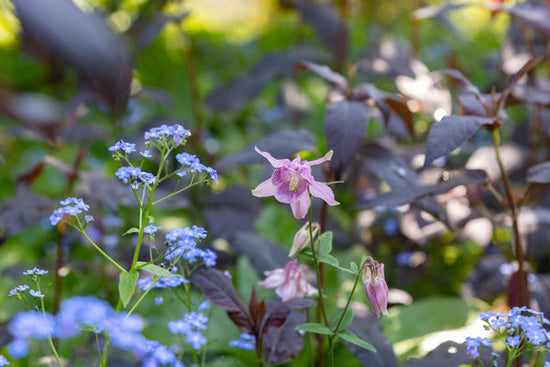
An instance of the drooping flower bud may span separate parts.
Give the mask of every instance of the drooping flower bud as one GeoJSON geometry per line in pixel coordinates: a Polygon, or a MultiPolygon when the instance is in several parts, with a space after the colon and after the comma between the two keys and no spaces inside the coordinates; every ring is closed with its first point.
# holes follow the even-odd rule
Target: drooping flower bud
{"type": "Polygon", "coordinates": [[[388,316],[387,308],[388,296],[388,287],[384,277],[384,264],[376,262],[372,259],[369,259],[363,268],[363,272],[362,276],[365,287],[365,293],[371,305],[372,310],[379,318],[381,313],[388,316]]]}
{"type": "MultiPolygon", "coordinates": [[[[296,234],[293,240],[292,246],[289,253],[289,257],[293,258],[304,249],[310,245],[309,222],[306,222],[302,227],[296,234]]],[[[311,227],[314,242],[320,231],[320,226],[318,223],[314,222],[311,227]]]]}

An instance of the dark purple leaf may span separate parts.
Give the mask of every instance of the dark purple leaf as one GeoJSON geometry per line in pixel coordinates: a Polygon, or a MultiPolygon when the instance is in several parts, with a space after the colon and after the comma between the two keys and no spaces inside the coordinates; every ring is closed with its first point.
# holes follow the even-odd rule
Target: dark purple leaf
{"type": "MultiPolygon", "coordinates": [[[[304,311],[293,310],[286,319],[285,323],[280,327],[272,330],[264,335],[263,341],[265,358],[266,362],[272,365],[288,363],[298,355],[302,349],[304,344],[304,335],[295,330],[296,326],[307,322],[307,317],[304,311]]],[[[274,307],[272,302],[268,302],[268,310],[270,310],[274,307]]]]}
{"type": "Polygon", "coordinates": [[[334,150],[334,154],[331,163],[337,172],[342,172],[344,168],[350,164],[355,154],[363,143],[366,136],[369,116],[369,111],[368,106],[364,103],[345,100],[340,101],[329,105],[328,104],[325,117],[325,131],[328,148],[334,150]]]}
{"type": "Polygon", "coordinates": [[[255,326],[253,321],[245,306],[238,296],[229,278],[220,271],[213,268],[199,268],[193,272],[189,279],[192,282],[199,288],[205,297],[214,305],[226,311],[231,320],[237,325],[242,332],[255,335],[255,326]]]}
{"type": "Polygon", "coordinates": [[[382,326],[378,318],[371,314],[364,315],[366,310],[356,310],[354,319],[350,326],[347,328],[361,339],[369,343],[375,347],[377,351],[376,353],[349,343],[345,343],[351,353],[362,363],[371,367],[398,367],[399,365],[396,357],[394,353],[390,342],[384,333],[382,326]]]}
{"type": "MultiPolygon", "coordinates": [[[[527,73],[537,66],[544,58],[543,56],[539,56],[529,60],[517,73],[513,75],[507,86],[498,99],[498,103],[500,104],[503,102],[505,102],[512,90],[520,79],[527,73]]],[[[550,17],[548,20],[550,23],[550,17]]]]}
{"type": "Polygon", "coordinates": [[[281,246],[260,237],[253,233],[239,232],[236,236],[235,240],[231,242],[231,245],[237,253],[245,255],[250,261],[259,276],[263,278],[265,270],[267,271],[279,268],[284,268],[285,264],[289,261],[288,255],[288,251],[281,246]]]}
{"type": "Polygon", "coordinates": [[[136,38],[136,46],[138,50],[142,50],[149,46],[151,42],[155,40],[167,24],[172,22],[176,23],[182,21],[189,16],[189,13],[185,13],[181,14],[173,15],[158,14],[152,19],[148,19],[147,23],[143,24],[144,22],[138,25],[135,22],[132,26],[132,32],[139,33],[136,38]]]}
{"type": "Polygon", "coordinates": [[[490,125],[494,123],[494,119],[489,117],[469,116],[445,116],[439,121],[433,124],[428,135],[426,153],[424,167],[426,167],[436,159],[440,157],[444,156],[460,146],[474,135],[476,131],[484,125],[490,125]]]}
{"type": "Polygon", "coordinates": [[[345,91],[348,86],[347,81],[342,75],[331,70],[328,66],[315,64],[307,61],[297,63],[297,70],[304,70],[306,69],[311,71],[335,86],[341,91],[345,91]]]}
{"type": "Polygon", "coordinates": [[[546,37],[550,37],[550,6],[544,2],[521,2],[523,3],[518,3],[507,9],[509,13],[525,22],[546,37]]]}
{"type": "Polygon", "coordinates": [[[536,165],[529,168],[527,172],[527,176],[526,181],[529,183],[535,183],[546,184],[550,183],[550,161],[547,161],[536,165]]]}
{"type": "Polygon", "coordinates": [[[29,45],[36,54],[47,55],[48,59],[58,60],[71,66],[81,73],[93,89],[97,93],[109,104],[113,111],[119,113],[124,110],[130,90],[131,74],[131,69],[127,53],[123,44],[106,25],[102,19],[95,14],[82,12],[72,1],[60,0],[50,0],[46,2],[39,0],[14,0],[14,5],[23,30],[23,34],[29,45]]]}
{"type": "Polygon", "coordinates": [[[213,111],[218,113],[236,110],[242,107],[261,93],[265,86],[273,80],[290,74],[294,68],[297,62],[304,60],[319,62],[325,58],[316,51],[304,48],[296,48],[280,54],[268,54],[256,65],[250,71],[235,78],[225,85],[214,90],[205,100],[206,105],[213,111]]]}
{"type": "Polygon", "coordinates": [[[39,223],[49,217],[55,208],[56,202],[42,196],[31,193],[25,186],[20,186],[16,195],[13,199],[3,202],[0,206],[0,244],[6,239],[14,235],[26,227],[30,225],[39,223]]]}
{"type": "Polygon", "coordinates": [[[252,195],[250,187],[231,186],[226,188],[223,192],[209,196],[205,211],[205,216],[209,232],[213,233],[216,237],[223,238],[232,242],[238,232],[255,232],[254,222],[261,209],[261,201],[252,195]]]}
{"type": "Polygon", "coordinates": [[[268,312],[266,316],[263,320],[260,329],[260,334],[267,334],[270,330],[278,328],[285,323],[286,319],[293,310],[300,308],[311,307],[315,305],[315,302],[307,298],[294,298],[278,304],[272,309],[268,312]]]}
{"type": "Polygon", "coordinates": [[[409,134],[414,142],[416,139],[414,128],[414,120],[412,112],[409,109],[405,101],[404,100],[392,97],[384,99],[385,102],[394,113],[405,126],[409,134]]]}
{"type": "MultiPolygon", "coordinates": [[[[441,344],[435,349],[422,358],[411,358],[403,367],[457,367],[465,365],[471,365],[473,362],[473,358],[467,354],[467,347],[465,343],[459,344],[452,341],[448,341],[441,344]]],[[[493,349],[490,347],[480,348],[480,357],[484,364],[485,365],[490,365],[493,358],[493,349]]],[[[500,365],[506,365],[506,360],[502,353],[498,355],[495,361],[500,365]]]]}
{"type": "Polygon", "coordinates": [[[253,163],[266,163],[265,159],[254,150],[254,146],[257,146],[260,150],[268,152],[276,158],[282,158],[289,157],[300,151],[317,151],[316,139],[308,130],[299,130],[295,131],[289,130],[283,130],[264,137],[243,149],[224,158],[217,162],[216,168],[222,171],[237,165],[253,163]]]}
{"type": "Polygon", "coordinates": [[[455,69],[445,68],[437,70],[440,72],[451,77],[464,87],[466,90],[480,97],[480,93],[478,88],[474,85],[459,71],[455,69]]]}
{"type": "Polygon", "coordinates": [[[343,66],[347,57],[349,38],[347,26],[338,16],[334,8],[328,4],[319,4],[309,0],[285,0],[292,3],[301,14],[305,22],[309,24],[315,31],[319,38],[333,55],[334,59],[338,65],[343,66]]]}
{"type": "Polygon", "coordinates": [[[534,86],[528,85],[523,85],[514,87],[512,92],[512,96],[517,99],[524,102],[533,103],[546,106],[550,106],[550,91],[548,87],[543,85],[538,85],[534,86]]]}

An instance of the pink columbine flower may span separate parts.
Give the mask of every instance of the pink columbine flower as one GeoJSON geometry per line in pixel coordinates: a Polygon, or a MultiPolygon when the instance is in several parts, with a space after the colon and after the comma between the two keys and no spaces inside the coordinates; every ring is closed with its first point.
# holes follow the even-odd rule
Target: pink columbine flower
{"type": "Polygon", "coordinates": [[[305,273],[307,270],[307,266],[298,266],[298,260],[296,259],[288,262],[284,269],[277,269],[266,272],[267,278],[258,284],[266,288],[275,288],[276,295],[280,296],[283,302],[290,299],[307,295],[315,294],[318,290],[309,284],[305,278],[305,273]]]}
{"type": "Polygon", "coordinates": [[[332,150],[328,152],[325,156],[312,162],[302,161],[299,155],[293,160],[285,159],[276,159],[266,152],[261,151],[255,146],[255,151],[266,158],[275,169],[271,178],[258,185],[252,192],[255,196],[259,197],[274,196],[279,202],[290,204],[294,217],[298,219],[304,218],[311,204],[308,188],[311,195],[322,199],[330,205],[337,205],[340,203],[335,201],[333,192],[326,184],[316,181],[311,173],[311,166],[330,160],[333,154],[332,150]]]}
{"type": "Polygon", "coordinates": [[[379,318],[381,314],[388,315],[387,309],[388,295],[388,287],[384,277],[384,264],[375,261],[371,259],[369,259],[363,268],[363,280],[365,287],[365,293],[370,303],[373,310],[379,318]]]}

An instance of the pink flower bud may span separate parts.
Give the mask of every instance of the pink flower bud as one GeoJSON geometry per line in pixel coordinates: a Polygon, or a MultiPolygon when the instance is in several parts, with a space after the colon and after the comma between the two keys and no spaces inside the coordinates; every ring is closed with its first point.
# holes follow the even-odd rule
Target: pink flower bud
{"type": "Polygon", "coordinates": [[[371,259],[369,259],[363,268],[363,280],[365,287],[365,293],[371,305],[372,310],[379,318],[381,313],[388,316],[387,308],[388,296],[388,287],[384,277],[384,264],[375,261],[371,259]]]}
{"type": "MultiPolygon", "coordinates": [[[[293,241],[292,246],[290,250],[289,257],[293,258],[304,249],[310,245],[309,222],[306,222],[302,227],[296,234],[293,241]]],[[[320,231],[320,225],[317,223],[312,223],[312,233],[314,242],[320,231]]]]}

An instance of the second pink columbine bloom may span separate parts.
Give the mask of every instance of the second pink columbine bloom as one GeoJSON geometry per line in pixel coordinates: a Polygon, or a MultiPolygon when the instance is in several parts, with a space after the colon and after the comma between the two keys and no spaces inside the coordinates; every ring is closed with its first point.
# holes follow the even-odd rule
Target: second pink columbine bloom
{"type": "Polygon", "coordinates": [[[275,288],[276,295],[280,296],[283,302],[296,297],[302,297],[306,295],[311,295],[316,293],[317,289],[308,283],[305,277],[305,273],[307,270],[307,266],[298,266],[298,260],[296,259],[288,262],[284,269],[277,269],[267,272],[266,271],[267,278],[258,284],[266,288],[275,288]]]}
{"type": "Polygon", "coordinates": [[[255,146],[255,151],[266,158],[275,169],[271,178],[265,181],[259,185],[252,191],[253,195],[260,197],[273,196],[280,202],[290,204],[294,217],[298,219],[304,218],[311,204],[308,188],[311,195],[322,199],[330,205],[336,205],[340,204],[334,198],[334,194],[330,188],[325,184],[315,180],[311,173],[311,166],[330,160],[334,151],[329,151],[324,157],[311,162],[305,161],[301,161],[299,154],[294,160],[284,159],[276,159],[266,152],[261,151],[255,146]]]}
{"type": "Polygon", "coordinates": [[[363,266],[363,280],[365,287],[365,293],[370,303],[373,310],[379,318],[381,314],[388,315],[387,309],[388,297],[388,288],[384,274],[384,264],[371,259],[363,266]]]}

